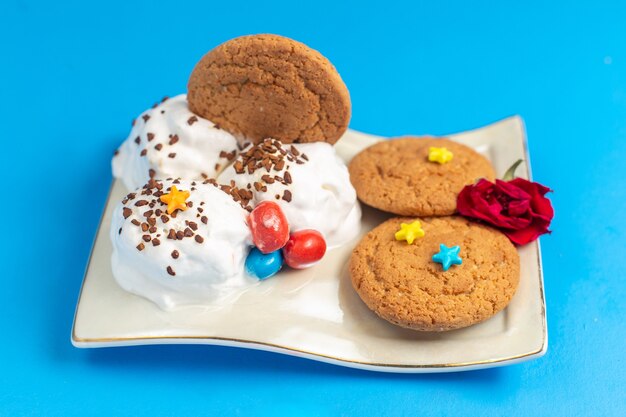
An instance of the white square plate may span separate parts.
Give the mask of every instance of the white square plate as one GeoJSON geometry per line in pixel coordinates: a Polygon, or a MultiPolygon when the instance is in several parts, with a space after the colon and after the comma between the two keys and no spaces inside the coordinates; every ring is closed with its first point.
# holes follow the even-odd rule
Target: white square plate
{"type": "MultiPolygon", "coordinates": [[[[72,343],[78,347],[101,347],[150,344],[196,344],[223,345],[266,350],[358,368],[389,372],[437,372],[475,369],[511,364],[542,356],[547,348],[547,329],[539,244],[534,242],[520,248],[521,278],[517,293],[507,308],[486,322],[464,329],[441,333],[421,333],[394,326],[379,318],[366,307],[352,288],[347,271],[347,262],[358,238],[343,247],[331,250],[320,264],[308,270],[285,272],[252,288],[228,307],[205,306],[184,308],[166,313],[147,300],[121,290],[112,276],[110,261],[112,249],[108,233],[113,208],[126,192],[122,184],[117,180],[113,185],[97,234],[79,297],[72,334],[72,343]]],[[[517,158],[526,161],[518,168],[518,176],[529,178],[528,154],[522,119],[513,117],[480,129],[448,136],[453,140],[469,145],[489,158],[500,176],[517,158]]],[[[336,146],[339,155],[347,162],[364,147],[383,139],[349,130],[336,146]]],[[[390,215],[364,207],[362,236],[390,215]]]]}

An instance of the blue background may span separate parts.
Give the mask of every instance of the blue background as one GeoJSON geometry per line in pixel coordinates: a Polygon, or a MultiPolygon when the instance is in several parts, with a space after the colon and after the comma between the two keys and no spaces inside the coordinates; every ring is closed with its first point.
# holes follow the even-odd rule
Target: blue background
{"type": "Polygon", "coordinates": [[[2,286],[0,290],[0,415],[349,415],[622,416],[626,405],[625,327],[626,169],[626,3],[593,1],[564,2],[413,2],[402,5],[328,2],[240,3],[199,1],[194,4],[110,1],[91,4],[4,0],[0,6],[0,122],[2,197],[2,286]],[[269,31],[296,38],[325,53],[339,69],[353,96],[353,129],[389,136],[410,133],[444,134],[477,127],[513,114],[523,115],[527,125],[535,179],[552,187],[556,214],[552,235],[542,238],[550,342],[547,356],[535,361],[499,369],[443,375],[399,375],[370,373],[262,352],[203,346],[156,346],[79,351],[70,345],[69,336],[82,274],[111,179],[109,160],[112,150],[126,137],[132,118],[164,95],[184,93],[187,77],[195,63],[208,49],[234,36],[269,31]]]}

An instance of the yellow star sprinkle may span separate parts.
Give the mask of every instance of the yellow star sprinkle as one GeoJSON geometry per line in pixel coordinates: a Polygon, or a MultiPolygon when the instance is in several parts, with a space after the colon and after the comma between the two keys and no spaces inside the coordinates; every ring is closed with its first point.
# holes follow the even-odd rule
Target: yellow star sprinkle
{"type": "Polygon", "coordinates": [[[190,191],[179,191],[176,186],[172,186],[170,192],[161,196],[160,199],[162,202],[168,205],[167,211],[170,215],[178,209],[185,211],[187,208],[186,200],[190,195],[190,191]]]}
{"type": "Polygon", "coordinates": [[[413,243],[415,239],[423,237],[425,234],[424,230],[421,227],[421,223],[417,220],[409,224],[405,223],[401,223],[401,229],[395,233],[395,239],[399,241],[406,240],[409,245],[413,243]]]}
{"type": "Polygon", "coordinates": [[[430,147],[429,150],[428,160],[432,162],[437,162],[440,164],[444,164],[451,161],[453,158],[453,153],[444,147],[430,147]]]}

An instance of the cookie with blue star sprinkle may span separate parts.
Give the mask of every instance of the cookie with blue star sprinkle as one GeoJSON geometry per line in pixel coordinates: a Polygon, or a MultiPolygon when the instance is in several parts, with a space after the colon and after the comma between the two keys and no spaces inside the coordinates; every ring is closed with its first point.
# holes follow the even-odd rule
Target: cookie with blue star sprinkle
{"type": "Polygon", "coordinates": [[[460,250],[460,246],[447,247],[445,244],[439,244],[440,248],[439,252],[432,256],[432,261],[442,264],[443,271],[447,271],[452,265],[462,265],[462,260],[459,254],[460,250]]]}
{"type": "Polygon", "coordinates": [[[496,229],[455,216],[423,218],[392,218],[369,232],[353,251],[350,262],[350,273],[353,287],[366,305],[380,317],[396,325],[421,331],[444,331],[466,327],[488,319],[506,307],[515,294],[520,279],[520,262],[517,250],[507,237],[496,229]],[[402,224],[411,224],[418,220],[424,235],[409,244],[395,237],[402,224]]]}

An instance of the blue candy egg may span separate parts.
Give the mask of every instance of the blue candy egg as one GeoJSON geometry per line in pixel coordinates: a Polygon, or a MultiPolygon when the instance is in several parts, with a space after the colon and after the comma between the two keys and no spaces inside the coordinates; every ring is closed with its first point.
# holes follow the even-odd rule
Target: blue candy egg
{"type": "Polygon", "coordinates": [[[276,274],[281,269],[284,262],[283,256],[281,250],[278,250],[264,255],[258,248],[253,247],[250,251],[245,262],[245,266],[248,273],[262,280],[266,279],[276,274]]]}

